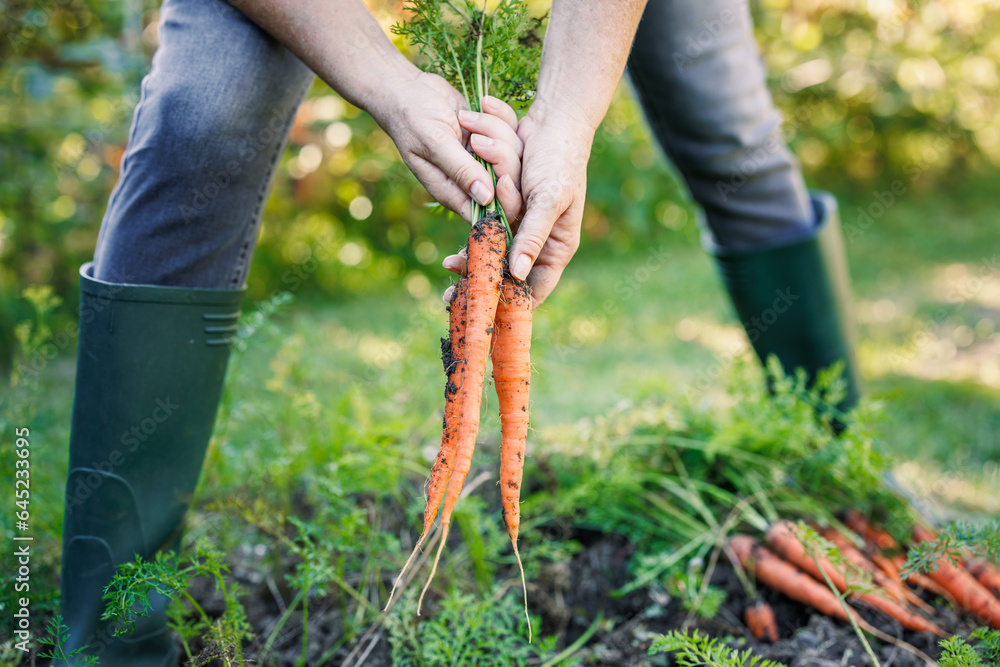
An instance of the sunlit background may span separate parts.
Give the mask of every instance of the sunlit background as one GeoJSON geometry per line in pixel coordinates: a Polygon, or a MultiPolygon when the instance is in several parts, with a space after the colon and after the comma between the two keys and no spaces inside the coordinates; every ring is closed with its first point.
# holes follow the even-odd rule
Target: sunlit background
{"type": "MultiPolygon", "coordinates": [[[[996,201],[1000,159],[1000,2],[981,0],[766,0],[751,4],[774,98],[786,116],[786,138],[801,161],[808,183],[838,195],[854,285],[860,361],[868,395],[885,405],[882,442],[897,458],[897,478],[953,515],[1000,515],[1000,435],[1000,218],[996,201]]],[[[381,419],[371,401],[385,396],[397,412],[425,410],[428,420],[421,446],[434,454],[435,403],[411,387],[426,383],[435,402],[438,396],[437,340],[446,327],[439,295],[452,279],[439,262],[464,244],[465,223],[427,208],[428,196],[402,163],[392,142],[368,117],[317,81],[299,112],[267,206],[251,274],[230,400],[210,455],[210,484],[237,485],[247,470],[285,465],[310,447],[289,424],[333,411],[351,421],[333,436],[353,437],[381,419]],[[260,456],[240,438],[282,443],[280,458],[260,456]]],[[[40,514],[57,536],[62,507],[54,499],[62,485],[72,386],[78,265],[91,259],[106,200],[114,184],[141,78],[156,47],[157,3],[146,0],[107,2],[80,0],[13,1],[0,6],[0,367],[20,359],[18,416],[32,420],[53,444],[53,466],[37,474],[54,501],[40,514]]],[[[621,405],[650,400],[720,401],[733,361],[747,355],[748,345],[698,240],[697,215],[681,183],[651,141],[627,86],[622,86],[597,136],[590,166],[583,246],[554,295],[535,316],[533,423],[538,434],[621,405]],[[651,250],[670,256],[657,271],[639,272],[651,250]],[[634,282],[626,299],[618,287],[634,282]],[[603,305],[617,298],[615,314],[603,305]]],[[[385,30],[400,18],[400,3],[370,2],[385,30]]],[[[350,465],[310,459],[301,466],[350,465]]]]}

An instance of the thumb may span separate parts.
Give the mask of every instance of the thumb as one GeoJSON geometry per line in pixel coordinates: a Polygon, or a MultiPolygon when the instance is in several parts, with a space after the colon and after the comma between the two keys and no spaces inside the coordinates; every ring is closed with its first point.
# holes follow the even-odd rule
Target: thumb
{"type": "Polygon", "coordinates": [[[514,237],[509,257],[511,275],[520,280],[526,279],[548,238],[556,221],[566,208],[558,199],[547,193],[538,193],[529,197],[525,214],[514,237]]]}

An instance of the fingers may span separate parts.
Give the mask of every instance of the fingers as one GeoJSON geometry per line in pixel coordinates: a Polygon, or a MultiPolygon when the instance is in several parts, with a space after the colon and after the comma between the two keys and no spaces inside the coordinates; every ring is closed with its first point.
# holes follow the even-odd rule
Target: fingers
{"type": "Polygon", "coordinates": [[[418,156],[433,164],[463,191],[470,194],[480,205],[486,206],[492,201],[494,194],[491,179],[487,171],[459,142],[455,136],[444,136],[427,148],[427,153],[418,156]]]}
{"type": "Polygon", "coordinates": [[[529,200],[526,211],[515,236],[509,253],[510,271],[515,278],[522,280],[526,279],[547,241],[555,223],[566,211],[569,204],[542,192],[529,200]]]}
{"type": "Polygon", "coordinates": [[[523,152],[523,143],[516,133],[516,125],[512,126],[502,118],[488,113],[479,113],[467,110],[463,110],[458,113],[459,124],[474,135],[479,134],[510,146],[519,159],[523,152]]]}
{"type": "Polygon", "coordinates": [[[520,220],[520,218],[523,213],[523,199],[521,194],[515,185],[510,175],[505,175],[500,177],[497,184],[496,193],[497,198],[503,209],[509,221],[513,224],[520,220]]]}
{"type": "Polygon", "coordinates": [[[466,111],[459,111],[459,124],[470,133],[469,144],[478,156],[493,165],[497,176],[509,175],[516,186],[520,183],[521,169],[521,158],[523,154],[523,143],[513,128],[500,118],[489,114],[466,111]]]}
{"type": "Polygon", "coordinates": [[[406,161],[409,168],[423,185],[434,199],[463,218],[471,224],[471,199],[461,188],[433,163],[413,153],[406,161]]]}
{"type": "Polygon", "coordinates": [[[518,122],[517,115],[513,108],[498,98],[491,96],[484,96],[481,101],[481,105],[484,112],[500,118],[516,131],[518,122]]]}
{"type": "Polygon", "coordinates": [[[458,254],[450,255],[443,260],[442,265],[445,269],[457,274],[460,276],[465,277],[467,268],[467,263],[468,257],[466,248],[463,248],[458,254]]]}

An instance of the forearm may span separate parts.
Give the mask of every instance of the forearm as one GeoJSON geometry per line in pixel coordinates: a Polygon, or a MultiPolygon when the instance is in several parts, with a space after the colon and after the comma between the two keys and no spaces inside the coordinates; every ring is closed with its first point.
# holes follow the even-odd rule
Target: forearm
{"type": "Polygon", "coordinates": [[[647,0],[554,0],[545,37],[536,96],[530,112],[539,123],[548,115],[563,116],[594,132],[603,119],[624,69],[639,20],[647,0]]]}
{"type": "Polygon", "coordinates": [[[420,72],[406,59],[385,35],[381,27],[360,0],[233,0],[233,4],[264,30],[281,42],[349,102],[369,112],[379,120],[379,108],[386,103],[386,92],[392,89],[392,83],[413,80],[420,72]]]}

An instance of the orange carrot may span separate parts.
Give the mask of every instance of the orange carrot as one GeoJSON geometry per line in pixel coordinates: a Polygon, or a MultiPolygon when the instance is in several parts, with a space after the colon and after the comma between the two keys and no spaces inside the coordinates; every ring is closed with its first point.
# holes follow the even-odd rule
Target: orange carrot
{"type": "MultiPolygon", "coordinates": [[[[813,558],[795,534],[795,525],[788,522],[778,522],[771,526],[767,533],[767,542],[779,555],[820,581],[825,582],[824,574],[838,591],[847,592],[848,586],[845,576],[825,558],[813,558]]],[[[915,631],[931,633],[942,637],[947,636],[940,628],[876,591],[852,594],[852,599],[859,600],[879,610],[905,627],[915,631]]]]}
{"type": "MultiPolygon", "coordinates": [[[[1000,601],[993,597],[985,587],[967,571],[952,564],[946,556],[942,556],[937,562],[937,569],[927,575],[950,593],[961,607],[975,614],[981,620],[995,629],[1000,629],[1000,601]]],[[[918,525],[913,530],[915,542],[932,541],[934,537],[930,532],[918,525]]]]}
{"type": "Polygon", "coordinates": [[[457,285],[448,307],[449,315],[449,337],[442,340],[442,360],[447,378],[445,389],[445,406],[442,442],[429,479],[422,532],[414,548],[394,584],[385,608],[389,609],[405,573],[420,550],[432,526],[444,497],[446,486],[451,474],[456,453],[458,418],[458,385],[464,358],[464,343],[467,297],[467,282],[464,278],[457,285]]]}
{"type": "Polygon", "coordinates": [[[498,398],[502,432],[500,481],[503,515],[520,571],[525,599],[525,612],[529,627],[529,643],[531,639],[530,619],[528,615],[524,572],[517,546],[520,517],[519,501],[529,420],[530,352],[532,317],[530,288],[524,283],[508,276],[503,279],[494,325],[492,354],[494,383],[498,398]]]}
{"type": "MultiPolygon", "coordinates": [[[[896,540],[886,532],[873,527],[856,511],[851,510],[845,518],[845,524],[875,548],[890,552],[900,552],[901,548],[896,540]]],[[[870,549],[867,553],[871,560],[895,580],[903,581],[900,571],[905,561],[905,556],[900,553],[889,556],[870,549]]],[[[948,592],[932,579],[922,574],[914,572],[907,576],[905,581],[942,597],[954,604],[954,599],[948,592]]]]}
{"type": "Polygon", "coordinates": [[[930,614],[935,612],[934,608],[925,602],[911,590],[896,579],[891,578],[884,570],[878,567],[847,538],[832,526],[816,528],[822,536],[836,546],[841,554],[850,562],[856,566],[870,573],[874,582],[889,592],[898,602],[911,604],[930,614]]]}
{"type": "Polygon", "coordinates": [[[820,583],[794,565],[783,560],[760,544],[752,537],[745,535],[735,535],[729,539],[729,544],[740,563],[745,569],[754,573],[757,580],[795,600],[813,607],[828,616],[847,621],[849,612],[858,625],[866,630],[871,627],[853,610],[846,611],[837,596],[826,586],[820,583]]]}
{"type": "Polygon", "coordinates": [[[890,535],[884,531],[872,527],[869,523],[860,513],[855,510],[850,510],[845,517],[845,524],[859,535],[882,551],[887,552],[900,551],[899,543],[890,535]]]}
{"type": "Polygon", "coordinates": [[[747,606],[744,613],[744,617],[747,627],[753,636],[758,640],[773,643],[779,641],[779,635],[773,610],[770,605],[762,601],[758,601],[754,604],[747,606]]]}
{"type": "Polygon", "coordinates": [[[458,393],[459,411],[456,454],[442,509],[442,534],[431,572],[418,600],[418,616],[425,595],[434,576],[450,530],[451,516],[470,468],[479,428],[481,400],[494,320],[499,299],[503,260],[507,247],[506,230],[498,215],[490,212],[474,224],[469,236],[467,271],[467,307],[464,354],[458,393]]]}
{"type": "Polygon", "coordinates": [[[976,559],[969,562],[968,567],[969,572],[989,591],[1000,600],[1000,570],[996,566],[989,562],[981,559],[976,559]]]}

